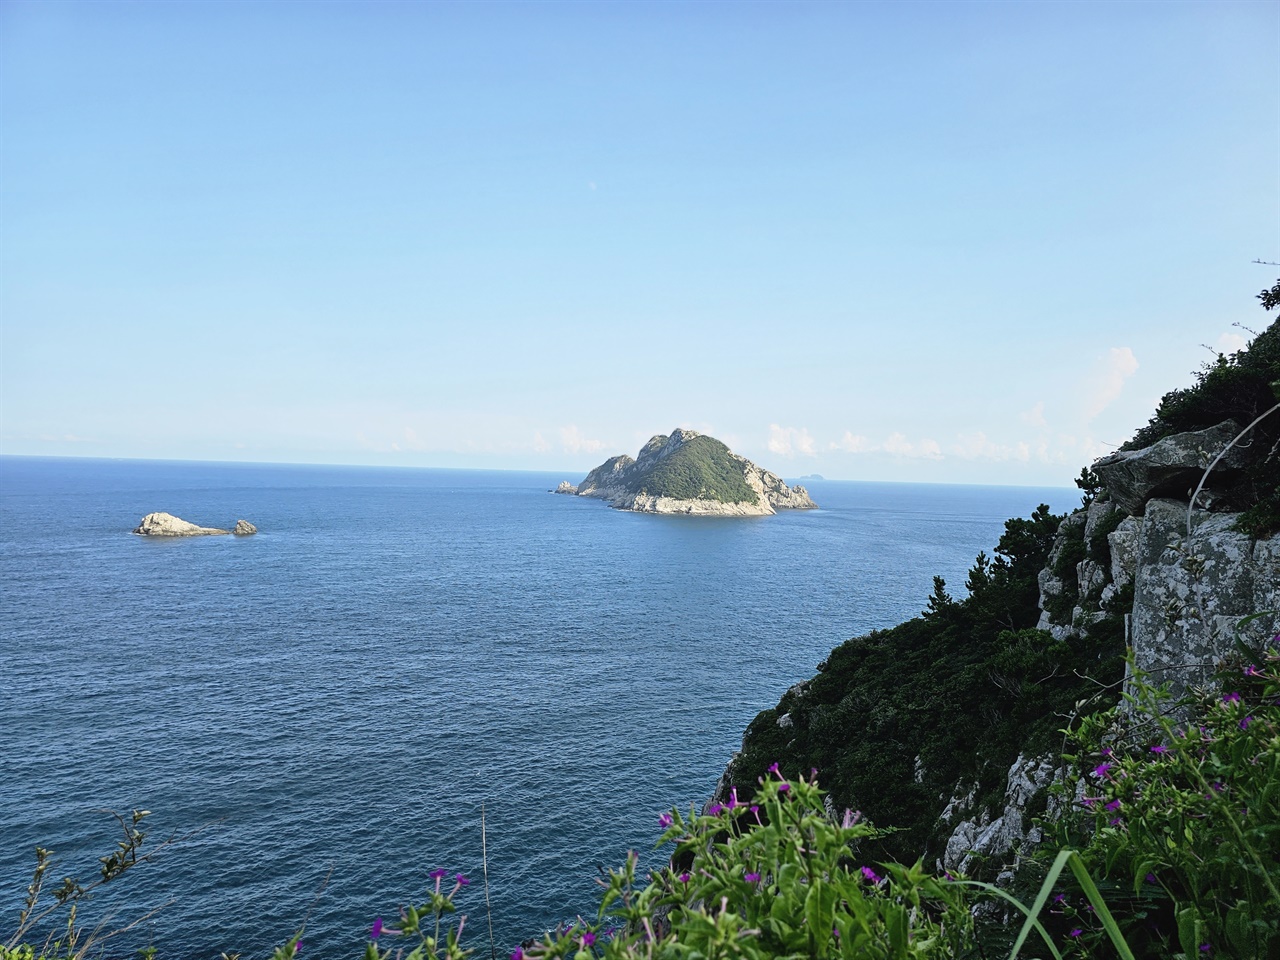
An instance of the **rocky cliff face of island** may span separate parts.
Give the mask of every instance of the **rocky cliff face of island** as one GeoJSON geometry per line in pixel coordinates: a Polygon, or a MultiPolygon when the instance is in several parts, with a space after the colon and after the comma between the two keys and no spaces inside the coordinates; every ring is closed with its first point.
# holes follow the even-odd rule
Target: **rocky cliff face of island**
{"type": "Polygon", "coordinates": [[[165,512],[154,512],[145,516],[132,532],[137,535],[153,537],[184,537],[218,535],[228,535],[245,536],[255,534],[258,528],[246,520],[238,520],[232,530],[202,527],[165,512]]]}
{"type": "Polygon", "coordinates": [[[565,480],[555,492],[603,499],[615,508],[639,512],[707,516],[757,516],[773,514],[782,509],[814,509],[816,505],[802,486],[790,487],[779,477],[732,452],[723,442],[690,430],[678,429],[667,435],[657,435],[649,440],[634,459],[626,455],[615,456],[594,468],[576,488],[565,480]]]}
{"type": "Polygon", "coordinates": [[[1205,683],[1240,642],[1265,646],[1280,629],[1280,375],[1280,324],[1274,323],[1246,350],[1201,371],[1196,386],[1167,394],[1154,418],[1124,449],[1081,472],[1084,505],[1063,518],[1042,507],[1029,519],[1010,520],[992,559],[980,554],[966,584],[968,596],[955,600],[940,577],[921,617],[834,648],[812,679],[796,684],[752,722],[716,790],[722,803],[736,785],[741,796],[776,761],[791,776],[817,769],[833,810],[859,809],[879,825],[899,828],[878,852],[907,863],[924,854],[941,868],[1009,880],[1025,846],[1039,841],[1036,819],[1056,809],[1048,787],[1063,774],[1057,762],[1066,718],[1114,706],[1126,682],[1125,650],[1154,683],[1169,683],[1175,693],[1205,683]]]}

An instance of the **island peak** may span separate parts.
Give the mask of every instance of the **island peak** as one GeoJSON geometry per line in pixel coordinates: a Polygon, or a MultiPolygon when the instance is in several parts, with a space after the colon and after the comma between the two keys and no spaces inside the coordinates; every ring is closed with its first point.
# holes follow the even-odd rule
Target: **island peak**
{"type": "Polygon", "coordinates": [[[637,512],[716,516],[757,516],[774,514],[781,509],[812,509],[817,506],[802,486],[789,487],[781,478],[733,452],[723,442],[692,430],[678,428],[668,435],[655,435],[641,448],[636,459],[624,454],[612,457],[592,470],[576,488],[566,481],[557,491],[602,499],[615,508],[637,512]]]}

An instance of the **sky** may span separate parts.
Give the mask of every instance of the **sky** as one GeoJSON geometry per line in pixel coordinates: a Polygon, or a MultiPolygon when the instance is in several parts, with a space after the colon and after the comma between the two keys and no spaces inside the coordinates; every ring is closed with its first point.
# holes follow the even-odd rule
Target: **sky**
{"type": "Polygon", "coordinates": [[[783,477],[1069,486],[1082,467],[1125,441],[1216,351],[1234,351],[1270,322],[1255,298],[1279,273],[1280,235],[1280,3],[996,3],[544,2],[0,2],[0,454],[561,470],[568,480],[677,426],[706,432],[783,477]]]}

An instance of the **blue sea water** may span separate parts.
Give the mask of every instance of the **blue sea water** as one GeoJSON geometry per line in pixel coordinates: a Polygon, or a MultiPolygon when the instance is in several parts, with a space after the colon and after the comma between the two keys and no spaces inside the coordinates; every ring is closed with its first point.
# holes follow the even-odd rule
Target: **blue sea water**
{"type": "Polygon", "coordinates": [[[652,850],[660,810],[703,802],[752,719],[844,639],[918,615],[938,573],[959,593],[976,552],[993,547],[1008,516],[1026,516],[1042,501],[1061,512],[1079,502],[1073,490],[812,481],[808,486],[822,509],[754,519],[663,518],[612,511],[598,501],[548,494],[564,474],[0,457],[0,943],[16,921],[38,844],[58,851],[57,875],[91,876],[117,837],[105,810],[151,809],[151,840],[190,834],[91,904],[90,917],[118,908],[117,926],[162,903],[164,910],[112,943],[115,957],[152,943],[164,958],[263,957],[305,923],[306,956],[359,956],[372,920],[423,894],[437,866],[472,879],[457,901],[468,918],[465,940],[487,953],[481,830],[482,804],[494,934],[499,952],[563,919],[595,910],[597,866],[617,866],[629,849],[652,850]],[[128,534],[143,515],[161,509],[209,527],[251,519],[259,535],[155,541],[128,534]]]}

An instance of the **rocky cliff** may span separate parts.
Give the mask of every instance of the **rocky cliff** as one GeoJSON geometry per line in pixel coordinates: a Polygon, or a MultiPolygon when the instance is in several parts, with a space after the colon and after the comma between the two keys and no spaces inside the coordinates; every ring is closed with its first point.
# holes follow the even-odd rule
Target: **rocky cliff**
{"type": "Polygon", "coordinates": [[[771,515],[782,509],[811,509],[817,506],[802,486],[789,487],[782,479],[729,450],[721,441],[689,430],[677,429],[669,435],[656,435],[647,442],[635,459],[623,454],[596,466],[576,488],[565,480],[555,492],[603,499],[615,508],[639,512],[707,516],[750,516],[771,515]]]}
{"type": "Polygon", "coordinates": [[[1179,691],[1203,682],[1238,642],[1265,643],[1280,630],[1280,377],[1280,324],[1273,323],[1248,349],[1201,371],[1195,386],[1167,394],[1154,418],[1124,449],[1081,472],[1084,505],[1066,517],[1053,517],[1045,506],[1028,520],[1009,520],[993,561],[980,554],[966,584],[969,596],[954,600],[940,577],[920,619],[849,641],[832,651],[815,677],[790,688],[775,708],[759,713],[717,787],[717,797],[747,789],[775,761],[791,776],[816,767],[835,809],[860,809],[881,825],[901,828],[883,843],[883,855],[909,863],[923,853],[942,868],[1008,879],[1024,844],[1039,840],[1034,820],[1052,807],[1049,795],[1067,717],[1114,706],[1124,685],[1126,646],[1136,668],[1179,691]]]}

